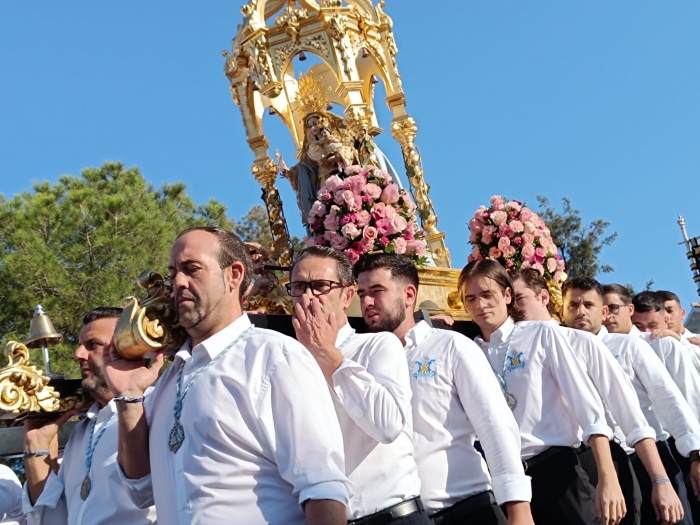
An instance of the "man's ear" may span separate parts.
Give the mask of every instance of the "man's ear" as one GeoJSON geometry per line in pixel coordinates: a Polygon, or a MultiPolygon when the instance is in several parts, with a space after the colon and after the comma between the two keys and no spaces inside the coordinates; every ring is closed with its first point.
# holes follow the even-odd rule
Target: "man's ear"
{"type": "Polygon", "coordinates": [[[512,291],[510,287],[507,287],[503,293],[506,304],[511,304],[512,300],[512,291]]]}
{"type": "Polygon", "coordinates": [[[545,306],[549,304],[551,299],[549,292],[546,288],[543,288],[540,293],[540,299],[543,305],[545,305],[545,306]]]}
{"type": "MultiPolygon", "coordinates": [[[[225,277],[226,283],[229,288],[231,292],[238,289],[242,286],[244,279],[245,268],[243,264],[239,261],[235,261],[226,269],[225,273],[225,277]]],[[[245,291],[248,292],[249,290],[245,291]]]]}
{"type": "Polygon", "coordinates": [[[607,305],[603,305],[602,310],[601,309],[603,318],[607,317],[609,313],[609,309],[607,305]]]}
{"type": "Polygon", "coordinates": [[[342,288],[341,293],[342,304],[343,310],[346,310],[350,305],[356,293],[356,289],[354,283],[353,285],[342,288]]]}
{"type": "Polygon", "coordinates": [[[405,307],[411,307],[415,308],[415,306],[417,299],[417,291],[416,287],[412,284],[407,284],[404,288],[404,301],[405,307]]]}

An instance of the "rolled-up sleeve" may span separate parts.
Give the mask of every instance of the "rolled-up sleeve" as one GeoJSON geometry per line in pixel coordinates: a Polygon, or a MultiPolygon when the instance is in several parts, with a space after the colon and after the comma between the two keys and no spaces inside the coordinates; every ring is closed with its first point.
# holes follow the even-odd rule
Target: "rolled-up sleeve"
{"type": "Polygon", "coordinates": [[[452,365],[454,372],[454,379],[462,406],[477,435],[481,437],[480,441],[484,450],[492,480],[493,492],[499,505],[514,501],[530,501],[532,496],[531,482],[529,477],[524,474],[521,458],[521,445],[519,428],[515,419],[504,398],[500,387],[483,352],[474,343],[472,348],[467,342],[461,343],[456,339],[452,365]]]}
{"type": "Polygon", "coordinates": [[[611,440],[614,434],[606,422],[605,413],[602,401],[595,388],[584,369],[579,363],[567,337],[554,327],[548,326],[544,336],[546,340],[544,345],[547,350],[547,357],[546,361],[549,369],[560,388],[577,421],[583,430],[583,439],[587,442],[592,435],[602,435],[611,440]]]}
{"type": "Polygon", "coordinates": [[[68,521],[63,479],[61,469],[58,475],[51,470],[48,478],[45,484],[44,489],[33,506],[31,503],[26,482],[22,494],[22,508],[23,512],[26,516],[28,525],[66,525],[68,521]]]}
{"type": "Polygon", "coordinates": [[[130,498],[135,506],[140,509],[144,510],[154,505],[155,503],[153,492],[152,480],[151,473],[139,479],[133,479],[127,478],[122,469],[121,465],[117,464],[118,473],[121,480],[127,489],[130,498]]]}
{"type": "Polygon", "coordinates": [[[302,346],[285,351],[285,358],[278,361],[267,376],[257,407],[259,421],[265,433],[281,476],[292,485],[294,494],[298,495],[300,507],[305,501],[328,499],[347,505],[351,491],[351,484],[344,473],[345,466],[342,435],[326,382],[317,364],[302,346]]]}
{"type": "Polygon", "coordinates": [[[393,334],[385,333],[374,337],[372,341],[371,356],[367,368],[346,358],[333,375],[333,393],[353,421],[369,436],[381,443],[386,444],[392,443],[401,433],[407,421],[407,415],[411,409],[410,387],[406,386],[409,373],[403,349],[399,340],[393,334]]]}

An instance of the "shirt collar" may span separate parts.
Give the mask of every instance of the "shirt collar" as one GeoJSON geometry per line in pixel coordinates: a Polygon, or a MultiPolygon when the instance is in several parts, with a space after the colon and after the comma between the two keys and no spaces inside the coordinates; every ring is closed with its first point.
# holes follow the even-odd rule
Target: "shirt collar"
{"type": "Polygon", "coordinates": [[[404,348],[409,349],[417,346],[427,338],[429,334],[432,329],[424,320],[422,320],[418,323],[406,333],[404,337],[406,341],[404,348]]]}
{"type": "Polygon", "coordinates": [[[352,327],[350,325],[347,321],[340,329],[337,336],[335,344],[336,348],[339,348],[342,343],[346,341],[348,337],[350,337],[353,331],[352,327]]]}
{"type": "Polygon", "coordinates": [[[86,418],[91,419],[97,418],[102,411],[106,411],[111,417],[111,414],[116,412],[116,405],[114,400],[110,400],[108,404],[102,409],[97,401],[94,402],[86,413],[86,418]]]}
{"type": "Polygon", "coordinates": [[[178,353],[182,358],[187,357],[181,353],[183,352],[190,354],[198,353],[205,350],[211,360],[220,353],[234,340],[242,333],[252,325],[248,316],[245,313],[230,324],[193,348],[191,348],[191,338],[187,340],[178,353]]]}
{"type": "Polygon", "coordinates": [[[486,343],[480,335],[476,338],[478,341],[487,345],[497,345],[501,343],[506,340],[515,327],[515,323],[511,317],[509,316],[501,326],[495,331],[491,334],[490,342],[486,343]]]}
{"type": "Polygon", "coordinates": [[[609,334],[609,332],[605,326],[603,325],[602,324],[600,330],[596,335],[599,339],[603,339],[605,336],[609,334]]]}
{"type": "Polygon", "coordinates": [[[632,327],[630,331],[629,330],[629,335],[637,336],[637,337],[641,336],[641,331],[634,325],[632,325],[632,327]]]}

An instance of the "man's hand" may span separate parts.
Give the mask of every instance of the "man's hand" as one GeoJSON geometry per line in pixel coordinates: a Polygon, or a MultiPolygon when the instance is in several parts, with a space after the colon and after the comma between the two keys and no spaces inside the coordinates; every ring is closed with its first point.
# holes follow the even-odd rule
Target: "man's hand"
{"type": "Polygon", "coordinates": [[[682,520],[684,515],[683,508],[681,503],[673,487],[670,483],[654,485],[652,489],[652,504],[655,511],[657,521],[664,525],[672,525],[682,520]]]}
{"type": "Polygon", "coordinates": [[[310,298],[305,294],[295,306],[295,313],[292,320],[297,340],[306,347],[316,360],[329,384],[333,385],[332,376],[343,361],[343,355],[335,346],[339,330],[335,313],[331,312],[327,319],[324,314],[319,300],[315,297],[310,298]]]}
{"type": "Polygon", "coordinates": [[[431,321],[432,320],[437,320],[441,321],[447,326],[453,326],[455,321],[454,320],[450,315],[446,314],[439,314],[430,316],[431,321]]]}
{"type": "Polygon", "coordinates": [[[689,473],[692,485],[695,498],[700,501],[700,461],[693,461],[690,466],[690,473],[689,473]]]}
{"type": "Polygon", "coordinates": [[[50,449],[53,442],[57,439],[57,435],[61,427],[72,417],[77,414],[77,410],[71,410],[66,412],[54,419],[45,419],[41,418],[33,419],[26,419],[24,422],[24,438],[25,450],[30,451],[45,450],[50,449]]]}
{"type": "Polygon", "coordinates": [[[672,337],[679,341],[681,340],[681,336],[675,332],[669,329],[657,329],[651,333],[651,339],[656,339],[664,337],[672,337]]]}
{"type": "Polygon", "coordinates": [[[687,339],[691,344],[698,346],[700,346],[700,337],[692,337],[687,339]]]}
{"type": "Polygon", "coordinates": [[[608,479],[600,479],[596,488],[596,506],[598,517],[602,518],[605,525],[617,525],[625,515],[627,511],[623,495],[618,481],[616,477],[612,477],[608,479]]]}
{"type": "Polygon", "coordinates": [[[530,505],[528,502],[507,502],[505,505],[508,517],[507,521],[507,525],[535,525],[531,514],[530,505]]]}
{"type": "Polygon", "coordinates": [[[134,360],[122,359],[117,352],[111,339],[103,348],[103,359],[106,379],[111,390],[115,396],[141,397],[147,388],[155,382],[163,365],[164,359],[162,352],[157,353],[153,359],[150,367],[146,367],[144,359],[134,360]]]}

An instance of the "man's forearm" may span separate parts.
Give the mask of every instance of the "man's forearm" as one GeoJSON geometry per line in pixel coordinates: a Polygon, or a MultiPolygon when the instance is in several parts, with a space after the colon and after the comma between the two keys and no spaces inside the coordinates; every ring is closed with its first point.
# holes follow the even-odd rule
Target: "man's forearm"
{"type": "Polygon", "coordinates": [[[598,471],[599,480],[603,480],[604,481],[617,478],[617,475],[612,458],[610,443],[607,437],[602,435],[592,435],[589,439],[589,444],[593,453],[598,471]]]}
{"type": "Polygon", "coordinates": [[[634,446],[635,451],[645,468],[650,478],[650,479],[663,478],[668,477],[660,457],[655,443],[653,439],[648,438],[639,441],[634,446]]]}
{"type": "Polygon", "coordinates": [[[119,421],[119,432],[118,461],[126,477],[132,479],[139,479],[151,473],[149,446],[149,430],[143,403],[131,403],[117,402],[119,421]]]}
{"type": "Polygon", "coordinates": [[[304,504],[304,509],[307,525],[347,525],[346,511],[346,507],[341,503],[334,500],[309,500],[304,504]]]}
{"type": "Polygon", "coordinates": [[[43,449],[51,450],[49,455],[30,457],[24,460],[27,489],[31,504],[34,505],[43,492],[46,483],[50,475],[51,469],[57,474],[58,442],[55,438],[48,447],[43,444],[37,442],[25,443],[25,450],[31,452],[43,449]]]}

